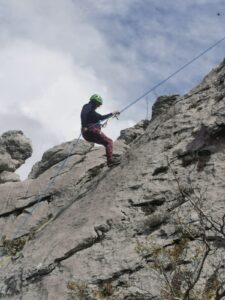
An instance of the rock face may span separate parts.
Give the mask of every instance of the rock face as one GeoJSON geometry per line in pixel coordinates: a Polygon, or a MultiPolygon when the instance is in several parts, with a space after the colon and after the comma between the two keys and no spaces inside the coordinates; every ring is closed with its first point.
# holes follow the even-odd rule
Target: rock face
{"type": "Polygon", "coordinates": [[[42,160],[33,169],[27,181],[0,185],[0,232],[1,236],[0,253],[0,299],[34,299],[99,300],[103,299],[116,300],[178,299],[189,300],[224,299],[225,270],[224,266],[225,230],[224,222],[225,218],[225,111],[225,61],[206,76],[200,85],[184,96],[160,97],[153,108],[153,119],[149,122],[141,122],[132,128],[122,131],[120,138],[115,143],[115,154],[121,157],[121,164],[111,170],[106,167],[104,149],[82,141],[79,147],[69,151],[66,144],[55,147],[44,154],[42,160]]]}
{"type": "Polygon", "coordinates": [[[118,140],[122,140],[125,141],[126,144],[129,144],[139,137],[143,135],[145,131],[149,124],[149,121],[147,120],[143,120],[135,125],[135,126],[121,131],[121,133],[118,139],[118,140]]]}
{"type": "Polygon", "coordinates": [[[153,105],[152,110],[152,120],[156,117],[166,113],[176,101],[179,96],[180,95],[174,95],[170,96],[162,96],[158,97],[156,101],[153,105]]]}
{"type": "Polygon", "coordinates": [[[79,143],[75,140],[76,141],[61,144],[50,149],[44,153],[41,161],[36,163],[33,167],[31,173],[29,174],[29,178],[33,179],[38,177],[41,174],[47,170],[61,161],[65,160],[68,156],[78,155],[82,156],[89,152],[94,145],[86,143],[81,140],[79,143]]]}
{"type": "Polygon", "coordinates": [[[21,181],[18,175],[13,172],[20,167],[24,163],[26,159],[30,157],[32,153],[32,148],[31,143],[29,139],[25,137],[22,131],[9,131],[5,133],[0,137],[0,183],[21,181]]]}

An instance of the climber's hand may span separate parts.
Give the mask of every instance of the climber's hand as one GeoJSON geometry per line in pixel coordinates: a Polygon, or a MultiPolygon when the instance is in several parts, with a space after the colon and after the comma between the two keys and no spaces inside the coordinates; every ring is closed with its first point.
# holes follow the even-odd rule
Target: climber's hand
{"type": "Polygon", "coordinates": [[[119,118],[117,117],[121,114],[120,113],[119,111],[115,111],[114,113],[113,111],[113,117],[119,118]]]}

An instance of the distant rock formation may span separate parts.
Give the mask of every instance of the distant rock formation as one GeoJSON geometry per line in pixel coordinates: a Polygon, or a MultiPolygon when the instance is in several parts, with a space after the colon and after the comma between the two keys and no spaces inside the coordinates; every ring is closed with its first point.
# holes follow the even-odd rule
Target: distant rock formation
{"type": "MultiPolygon", "coordinates": [[[[77,148],[73,148],[75,141],[56,146],[44,153],[41,161],[34,165],[28,179],[23,182],[0,184],[0,299],[22,300],[41,300],[45,299],[74,300],[167,300],[171,299],[222,300],[225,296],[225,273],[224,269],[225,231],[225,59],[220,65],[210,72],[198,86],[183,96],[160,96],[153,107],[153,113],[151,121],[141,121],[133,127],[123,130],[119,138],[114,144],[114,154],[121,157],[121,164],[111,169],[106,166],[105,152],[103,147],[96,147],[82,140],[77,148]]],[[[12,146],[10,151],[4,150],[1,162],[2,172],[13,172],[18,165],[27,158],[30,151],[16,151],[12,146]]]]}
{"type": "Polygon", "coordinates": [[[20,167],[25,161],[27,159],[31,156],[32,152],[32,148],[30,140],[24,136],[23,132],[14,130],[15,131],[9,131],[3,134],[0,138],[0,183],[21,181],[19,176],[13,172],[20,167]]]}

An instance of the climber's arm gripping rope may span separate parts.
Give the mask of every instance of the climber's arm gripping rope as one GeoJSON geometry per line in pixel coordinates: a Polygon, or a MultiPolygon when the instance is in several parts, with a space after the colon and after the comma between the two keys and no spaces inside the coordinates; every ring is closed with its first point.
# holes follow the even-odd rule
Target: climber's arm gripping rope
{"type": "Polygon", "coordinates": [[[115,119],[119,120],[118,115],[120,115],[120,112],[118,111],[114,113],[113,114],[113,115],[107,119],[104,123],[101,124],[101,127],[104,128],[109,124],[107,123],[111,120],[109,119],[117,118],[115,119]]]}
{"type": "Polygon", "coordinates": [[[119,112],[117,113],[113,116],[111,117],[113,118],[117,118],[115,119],[119,120],[118,115],[121,113],[119,112]]]}

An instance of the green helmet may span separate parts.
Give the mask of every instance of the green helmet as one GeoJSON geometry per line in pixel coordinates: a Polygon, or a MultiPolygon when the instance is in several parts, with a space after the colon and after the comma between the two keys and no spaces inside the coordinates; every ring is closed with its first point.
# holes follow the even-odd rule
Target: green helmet
{"type": "Polygon", "coordinates": [[[101,96],[100,96],[96,94],[95,94],[91,96],[90,101],[98,105],[102,105],[103,104],[103,100],[102,100],[101,96]]]}

